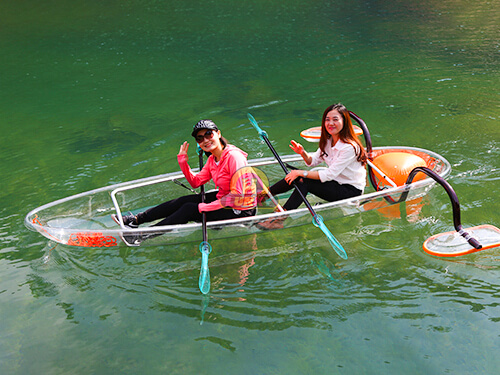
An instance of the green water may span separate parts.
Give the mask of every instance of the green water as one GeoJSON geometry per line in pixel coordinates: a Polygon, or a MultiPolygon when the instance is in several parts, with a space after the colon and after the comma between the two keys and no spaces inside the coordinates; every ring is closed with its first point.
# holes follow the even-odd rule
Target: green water
{"type": "Polygon", "coordinates": [[[280,153],[289,153],[287,142],[305,128],[318,125],[323,109],[339,100],[367,121],[375,146],[400,145],[421,147],[441,153],[454,167],[449,181],[460,197],[464,227],[488,223],[499,227],[500,133],[499,7],[494,1],[223,1],[17,1],[2,1],[0,35],[0,127],[2,131],[1,168],[4,183],[0,197],[0,370],[2,374],[222,374],[496,374],[500,365],[500,249],[488,250],[456,259],[433,258],[422,251],[422,242],[433,234],[453,230],[448,196],[436,187],[423,201],[423,208],[412,216],[392,219],[373,211],[327,223],[349,254],[349,260],[340,260],[317,229],[304,227],[214,242],[210,262],[212,293],[204,298],[197,289],[200,261],[197,243],[165,247],[90,249],[59,246],[24,228],[23,219],[27,211],[56,199],[114,183],[175,171],[178,146],[189,137],[191,127],[201,118],[213,118],[229,141],[247,151],[251,158],[271,155],[245,118],[249,111],[259,120],[280,153]]]}

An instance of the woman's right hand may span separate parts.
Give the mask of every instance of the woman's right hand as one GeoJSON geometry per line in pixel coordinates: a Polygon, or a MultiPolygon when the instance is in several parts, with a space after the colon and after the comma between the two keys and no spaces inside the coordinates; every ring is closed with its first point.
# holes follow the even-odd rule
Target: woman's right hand
{"type": "Polygon", "coordinates": [[[291,144],[288,146],[296,153],[302,155],[302,154],[304,151],[304,147],[300,144],[293,140],[291,140],[291,144]]]}
{"type": "Polygon", "coordinates": [[[185,155],[186,157],[186,161],[188,158],[188,152],[189,144],[186,140],[180,147],[180,149],[178,155],[185,155]]]}
{"type": "Polygon", "coordinates": [[[307,165],[310,165],[312,161],[312,157],[307,153],[302,145],[293,140],[291,140],[291,144],[289,146],[295,153],[300,154],[307,165]]]}

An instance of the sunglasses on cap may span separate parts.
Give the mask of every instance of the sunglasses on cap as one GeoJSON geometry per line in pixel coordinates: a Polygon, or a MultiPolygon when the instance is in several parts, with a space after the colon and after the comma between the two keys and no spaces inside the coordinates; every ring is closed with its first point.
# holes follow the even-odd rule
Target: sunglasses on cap
{"type": "Polygon", "coordinates": [[[197,135],[196,134],[195,139],[197,143],[201,143],[205,140],[204,139],[208,140],[212,138],[214,134],[214,131],[210,129],[206,131],[204,135],[197,135]]]}

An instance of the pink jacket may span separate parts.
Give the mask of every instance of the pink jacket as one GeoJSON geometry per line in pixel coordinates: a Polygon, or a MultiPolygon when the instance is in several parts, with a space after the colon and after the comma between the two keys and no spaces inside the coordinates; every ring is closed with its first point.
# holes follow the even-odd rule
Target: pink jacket
{"type": "Polygon", "coordinates": [[[227,207],[241,210],[256,207],[256,202],[255,187],[250,177],[246,173],[246,178],[236,178],[231,185],[231,180],[237,171],[247,165],[247,154],[235,146],[228,144],[225,148],[218,163],[216,163],[213,154],[209,156],[206,163],[200,172],[194,174],[191,170],[188,164],[186,155],[177,155],[179,165],[184,175],[191,186],[196,188],[208,182],[212,179],[219,190],[217,194],[217,200],[210,203],[200,203],[198,207],[200,212],[212,211],[227,207]]]}

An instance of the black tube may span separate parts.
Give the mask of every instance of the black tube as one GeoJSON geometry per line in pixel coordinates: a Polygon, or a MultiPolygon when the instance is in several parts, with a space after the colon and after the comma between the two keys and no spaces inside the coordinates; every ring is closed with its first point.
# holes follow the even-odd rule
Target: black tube
{"type": "Polygon", "coordinates": [[[370,156],[372,152],[372,143],[370,134],[367,126],[365,122],[357,115],[353,112],[349,111],[350,116],[358,123],[361,128],[362,129],[365,140],[366,148],[368,155],[370,156]]]}
{"type": "Polygon", "coordinates": [[[454,226],[457,232],[467,240],[470,245],[477,249],[481,249],[482,245],[475,238],[471,237],[469,233],[464,230],[461,224],[460,206],[458,198],[454,190],[450,184],[435,172],[430,169],[426,167],[415,167],[410,173],[406,181],[406,189],[401,196],[400,201],[406,200],[407,196],[409,192],[409,186],[412,182],[415,176],[419,172],[424,173],[433,179],[441,185],[445,190],[450,198],[452,205],[454,226]]]}
{"type": "MultiPolygon", "coordinates": [[[[349,111],[350,116],[356,121],[362,130],[365,141],[366,149],[368,156],[368,158],[371,162],[373,159],[372,154],[373,148],[372,150],[372,145],[371,136],[369,132],[368,128],[365,122],[357,115],[353,111],[349,111]]],[[[373,169],[368,165],[367,167],[369,180],[375,190],[379,192],[379,190],[374,173],[373,169]]],[[[391,205],[396,202],[390,197],[384,197],[391,205]]]]}

